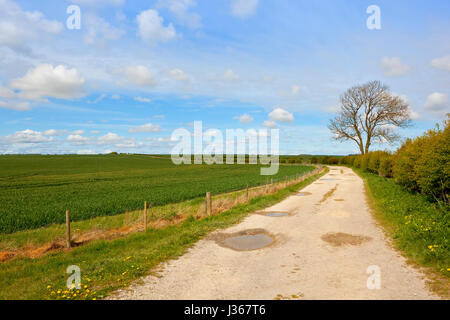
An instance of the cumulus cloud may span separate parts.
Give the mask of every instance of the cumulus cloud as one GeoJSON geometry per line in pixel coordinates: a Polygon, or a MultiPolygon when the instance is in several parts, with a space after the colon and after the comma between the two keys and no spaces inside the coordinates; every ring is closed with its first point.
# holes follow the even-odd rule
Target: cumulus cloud
{"type": "Polygon", "coordinates": [[[138,28],[138,33],[142,40],[155,44],[158,42],[165,42],[175,38],[176,34],[176,30],[171,22],[166,28],[163,24],[164,20],[155,9],[148,9],[150,10],[143,11],[136,17],[139,29],[138,28]]]}
{"type": "Polygon", "coordinates": [[[269,115],[270,119],[274,121],[289,123],[294,121],[294,117],[293,114],[281,108],[275,108],[269,115]]]}
{"type": "Polygon", "coordinates": [[[431,65],[435,68],[442,70],[449,71],[450,73],[450,55],[448,55],[441,58],[437,58],[432,60],[431,63],[431,65]]]}
{"type": "Polygon", "coordinates": [[[160,125],[154,125],[151,123],[146,124],[141,126],[132,127],[129,131],[131,133],[143,133],[154,132],[158,132],[162,129],[160,125]]]}
{"type": "Polygon", "coordinates": [[[425,106],[426,109],[433,111],[441,111],[447,108],[448,106],[448,97],[445,93],[434,92],[428,96],[424,106],[425,106]]]}
{"type": "Polygon", "coordinates": [[[31,49],[26,45],[31,41],[36,41],[40,39],[43,34],[57,34],[61,32],[64,26],[58,21],[45,19],[44,15],[40,12],[36,11],[31,12],[22,10],[19,6],[12,1],[8,0],[0,0],[0,45],[4,45],[17,52],[25,54],[32,54],[31,49]]]}
{"type": "Polygon", "coordinates": [[[271,120],[267,120],[263,122],[263,126],[269,128],[277,128],[277,125],[275,121],[271,120]]]}
{"type": "Polygon", "coordinates": [[[86,137],[79,135],[73,134],[75,135],[70,135],[67,137],[67,141],[74,145],[85,145],[89,143],[90,141],[90,139],[86,137]]]}
{"type": "Polygon", "coordinates": [[[178,23],[192,29],[197,29],[202,27],[201,18],[199,14],[191,12],[189,12],[189,9],[196,6],[197,4],[195,0],[158,0],[156,7],[159,8],[167,8],[175,17],[178,23]]]}
{"type": "Polygon", "coordinates": [[[238,119],[241,124],[248,124],[252,123],[254,119],[248,114],[244,114],[238,117],[235,117],[235,119],[238,119]]]}
{"type": "Polygon", "coordinates": [[[393,57],[394,58],[383,57],[381,62],[382,66],[385,76],[391,77],[404,75],[410,71],[410,67],[403,63],[400,59],[401,58],[393,57]]]}
{"type": "Polygon", "coordinates": [[[79,155],[92,155],[97,154],[96,152],[90,149],[82,149],[80,150],[79,150],[76,152],[78,156],[79,155]]]}
{"type": "Polygon", "coordinates": [[[77,4],[85,6],[95,7],[112,6],[120,6],[124,4],[125,2],[125,0],[71,0],[71,2],[77,4]]]}
{"type": "Polygon", "coordinates": [[[20,90],[19,97],[23,99],[32,100],[41,100],[44,98],[50,98],[69,99],[78,98],[84,96],[84,87],[85,80],[75,68],[69,69],[68,67],[61,65],[54,67],[49,64],[41,64],[34,68],[29,70],[24,77],[12,81],[11,86],[12,88],[20,90]]]}
{"type": "Polygon", "coordinates": [[[151,101],[151,99],[142,97],[135,97],[134,100],[139,102],[146,103],[150,103],[151,101]]]}
{"type": "Polygon", "coordinates": [[[173,79],[174,80],[182,82],[187,82],[189,81],[189,77],[185,74],[185,72],[179,69],[171,69],[173,70],[169,70],[168,73],[169,77],[173,79]]]}
{"type": "Polygon", "coordinates": [[[231,7],[233,15],[244,18],[252,15],[255,13],[259,3],[259,0],[231,0],[231,7]]]}
{"type": "Polygon", "coordinates": [[[117,135],[118,134],[112,133],[107,133],[107,134],[98,138],[98,143],[102,145],[106,145],[111,144],[120,143],[124,138],[117,135]]]}
{"type": "Polygon", "coordinates": [[[5,143],[10,143],[8,144],[15,143],[29,144],[34,143],[41,143],[53,141],[53,138],[47,136],[43,133],[38,131],[35,131],[28,129],[22,131],[18,131],[13,134],[5,136],[2,140],[5,143]]]}
{"type": "Polygon", "coordinates": [[[153,75],[147,67],[140,65],[138,66],[132,66],[125,68],[124,73],[128,80],[129,81],[137,85],[142,86],[152,86],[156,85],[156,81],[153,75]]]}

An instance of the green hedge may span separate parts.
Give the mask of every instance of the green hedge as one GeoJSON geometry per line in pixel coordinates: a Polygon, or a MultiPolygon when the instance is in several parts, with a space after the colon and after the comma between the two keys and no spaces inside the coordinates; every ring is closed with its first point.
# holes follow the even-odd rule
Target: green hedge
{"type": "Polygon", "coordinates": [[[414,139],[407,139],[397,151],[393,154],[385,151],[376,151],[363,155],[342,157],[340,163],[358,168],[364,171],[375,173],[383,177],[393,177],[397,183],[401,185],[410,191],[421,193],[432,200],[449,204],[450,174],[450,120],[444,122],[444,129],[436,127],[436,129],[428,131],[423,135],[414,139]]]}

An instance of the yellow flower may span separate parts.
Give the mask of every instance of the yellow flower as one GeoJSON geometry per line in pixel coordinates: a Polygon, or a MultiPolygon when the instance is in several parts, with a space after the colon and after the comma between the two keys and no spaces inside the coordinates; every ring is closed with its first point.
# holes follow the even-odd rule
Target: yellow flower
{"type": "Polygon", "coordinates": [[[48,284],[47,289],[50,289],[51,287],[51,285],[49,285],[48,284]]]}

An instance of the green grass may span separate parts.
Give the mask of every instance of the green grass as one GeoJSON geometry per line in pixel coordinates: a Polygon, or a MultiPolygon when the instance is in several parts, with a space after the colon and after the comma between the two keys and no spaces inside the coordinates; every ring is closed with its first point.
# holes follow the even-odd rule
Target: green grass
{"type": "Polygon", "coordinates": [[[392,236],[397,247],[414,262],[421,265],[431,267],[438,271],[445,277],[450,277],[450,215],[449,208],[430,202],[423,195],[410,193],[392,179],[387,179],[358,169],[354,169],[365,181],[371,201],[375,208],[376,217],[387,229],[392,236]]]}
{"type": "Polygon", "coordinates": [[[297,184],[281,190],[274,194],[251,199],[248,204],[239,205],[221,214],[198,220],[191,217],[181,225],[176,225],[161,229],[151,229],[144,233],[138,233],[122,238],[110,241],[97,241],[81,247],[76,248],[69,252],[61,252],[50,254],[38,259],[18,259],[0,264],[0,300],[7,299],[52,299],[63,298],[67,276],[66,268],[71,265],[80,266],[82,279],[83,291],[73,297],[74,291],[70,295],[72,299],[83,299],[102,298],[115,289],[128,286],[130,282],[150,273],[160,262],[176,258],[185,253],[187,249],[210,232],[217,229],[222,229],[239,222],[250,213],[279,202],[294,192],[307,185],[325,173],[308,178],[297,184]],[[61,294],[56,293],[58,289],[62,290],[61,294]],[[90,292],[86,293],[85,284],[90,292]],[[87,293],[87,297],[81,295],[87,293]]]}
{"type": "MultiPolygon", "coordinates": [[[[260,175],[260,165],[185,165],[177,166],[172,163],[169,157],[154,158],[143,155],[102,155],[88,156],[66,155],[62,156],[21,155],[17,156],[0,156],[0,234],[8,233],[37,228],[64,222],[66,210],[70,210],[72,221],[78,221],[101,216],[121,214],[126,211],[133,211],[142,207],[144,201],[149,201],[152,205],[157,206],[184,201],[202,196],[208,191],[214,194],[245,188],[247,184],[255,186],[266,182],[267,177],[260,175]]],[[[278,179],[304,173],[314,168],[306,166],[281,166],[278,175],[269,178],[278,179]]]]}

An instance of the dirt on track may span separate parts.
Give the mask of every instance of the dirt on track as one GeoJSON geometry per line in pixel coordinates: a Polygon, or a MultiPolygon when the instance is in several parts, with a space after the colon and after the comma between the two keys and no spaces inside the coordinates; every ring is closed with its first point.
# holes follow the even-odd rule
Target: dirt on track
{"type": "Polygon", "coordinates": [[[311,193],[304,196],[294,195],[267,209],[268,212],[290,212],[288,216],[274,217],[257,214],[250,215],[241,223],[225,230],[217,231],[199,242],[182,257],[162,265],[159,277],[149,276],[126,289],[117,291],[111,295],[109,299],[250,299],[436,299],[440,298],[427,290],[425,274],[407,264],[405,260],[391,245],[389,240],[372,217],[366,201],[363,181],[348,168],[330,167],[330,173],[301,191],[311,193]],[[227,234],[236,234],[255,229],[259,229],[275,238],[274,244],[257,250],[249,251],[238,251],[220,245],[217,240],[227,234]],[[380,273],[380,289],[369,289],[367,283],[374,266],[380,273]]]}

